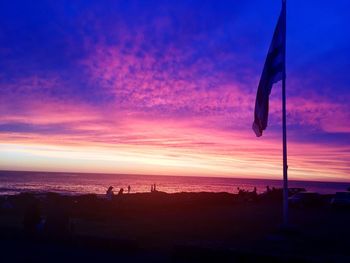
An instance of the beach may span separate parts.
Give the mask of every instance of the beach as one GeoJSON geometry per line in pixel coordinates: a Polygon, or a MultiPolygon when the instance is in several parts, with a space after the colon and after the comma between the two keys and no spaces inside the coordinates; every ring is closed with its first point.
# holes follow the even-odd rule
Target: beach
{"type": "Polygon", "coordinates": [[[350,263],[350,97],[349,86],[350,36],[349,17],[350,1],[243,1],[217,1],[213,0],[167,1],[162,0],[62,1],[43,0],[39,1],[2,1],[0,12],[1,35],[0,42],[0,263],[133,262],[168,263],[275,262],[350,263]]]}
{"type": "Polygon", "coordinates": [[[108,260],[136,262],[144,261],[161,262],[249,262],[259,260],[294,262],[349,262],[350,209],[335,209],[326,202],[332,195],[323,195],[323,204],[307,207],[290,207],[290,221],[291,227],[287,229],[281,228],[282,216],[282,203],[279,195],[269,196],[261,194],[254,198],[244,198],[236,194],[224,193],[173,193],[155,192],[151,193],[126,194],[115,196],[111,200],[91,194],[87,195],[66,196],[54,193],[22,194],[5,197],[1,197],[1,210],[0,219],[1,239],[0,243],[3,250],[3,259],[36,262],[59,262],[74,258],[88,262],[108,260]],[[23,223],[28,217],[33,216],[33,211],[37,211],[41,218],[46,220],[42,227],[31,231],[25,228],[23,223]],[[52,251],[59,254],[52,258],[52,251]],[[5,201],[12,206],[4,206],[5,201]],[[19,249],[26,253],[16,253],[19,249]]]}

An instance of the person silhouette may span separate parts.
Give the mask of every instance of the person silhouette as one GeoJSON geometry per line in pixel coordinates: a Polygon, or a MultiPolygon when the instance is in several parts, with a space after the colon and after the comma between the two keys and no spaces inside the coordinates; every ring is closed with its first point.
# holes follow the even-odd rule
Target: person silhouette
{"type": "Polygon", "coordinates": [[[112,200],[113,196],[114,196],[113,187],[114,186],[110,186],[106,192],[106,195],[108,200],[112,200]]]}
{"type": "Polygon", "coordinates": [[[128,185],[127,190],[128,188],[128,193],[130,193],[131,189],[130,185],[128,185]]]}
{"type": "Polygon", "coordinates": [[[124,191],[123,187],[122,189],[121,187],[118,193],[118,195],[122,195],[124,191]]]}

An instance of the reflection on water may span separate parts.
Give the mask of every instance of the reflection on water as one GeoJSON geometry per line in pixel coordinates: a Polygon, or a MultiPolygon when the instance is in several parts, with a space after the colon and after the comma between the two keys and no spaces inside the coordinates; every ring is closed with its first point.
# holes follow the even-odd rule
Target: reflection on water
{"type": "MultiPolygon", "coordinates": [[[[126,188],[129,184],[131,187],[131,192],[149,192],[151,188],[151,184],[157,184],[157,190],[170,193],[179,192],[199,192],[203,191],[210,192],[224,192],[237,193],[237,187],[249,190],[253,190],[256,186],[259,193],[265,191],[267,184],[271,187],[282,187],[282,182],[278,180],[246,179],[232,178],[185,177],[173,176],[130,175],[110,174],[89,174],[67,173],[24,172],[16,172],[0,171],[0,194],[15,194],[21,192],[44,192],[48,191],[69,194],[78,194],[89,193],[104,194],[108,186],[112,185],[117,189],[121,187],[126,188]]],[[[315,191],[321,193],[333,193],[346,190],[350,183],[309,182],[307,181],[289,181],[289,187],[303,187],[310,191],[315,191]]]]}

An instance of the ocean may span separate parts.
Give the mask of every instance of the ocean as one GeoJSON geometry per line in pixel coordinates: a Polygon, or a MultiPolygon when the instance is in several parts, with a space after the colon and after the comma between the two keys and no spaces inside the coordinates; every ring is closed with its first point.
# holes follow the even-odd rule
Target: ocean
{"type": "MultiPolygon", "coordinates": [[[[258,192],[261,193],[265,191],[267,186],[279,188],[282,187],[282,180],[254,179],[230,178],[204,177],[166,176],[145,175],[113,174],[67,173],[35,172],[0,171],[0,195],[11,195],[26,192],[55,192],[63,194],[87,194],[91,193],[98,194],[104,194],[109,186],[113,186],[116,193],[121,188],[127,189],[128,185],[130,185],[132,193],[139,192],[150,192],[152,184],[156,184],[157,190],[169,193],[182,192],[221,192],[238,193],[237,187],[251,191],[256,187],[258,192]]],[[[301,187],[305,188],[309,191],[313,191],[324,194],[331,194],[340,191],[346,190],[350,185],[350,183],[322,182],[306,181],[289,181],[289,187],[301,187]]]]}

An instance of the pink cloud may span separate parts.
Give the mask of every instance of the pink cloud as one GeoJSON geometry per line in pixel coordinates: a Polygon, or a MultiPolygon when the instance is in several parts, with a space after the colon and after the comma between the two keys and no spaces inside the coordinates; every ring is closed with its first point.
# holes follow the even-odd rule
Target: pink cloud
{"type": "MultiPolygon", "coordinates": [[[[100,164],[98,156],[126,158],[134,163],[125,171],[132,173],[134,166],[142,166],[144,162],[150,162],[154,167],[169,166],[177,169],[168,171],[171,175],[175,171],[179,174],[192,174],[196,172],[214,176],[259,177],[278,179],[281,173],[281,141],[276,134],[270,134],[261,140],[254,138],[250,131],[225,131],[207,127],[206,121],[195,119],[148,119],[141,115],[139,116],[125,116],[115,121],[106,122],[101,119],[87,122],[79,121],[69,123],[70,127],[76,132],[68,134],[54,134],[48,135],[33,133],[1,133],[0,140],[2,145],[19,145],[29,145],[34,149],[46,146],[53,146],[58,147],[55,158],[64,158],[58,152],[75,151],[90,152],[90,158],[100,164]]],[[[289,162],[291,179],[332,180],[347,180],[347,174],[349,169],[350,151],[349,146],[336,146],[314,143],[301,143],[289,141],[289,162]]],[[[103,171],[103,166],[95,166],[96,171],[103,171]]],[[[120,172],[116,166],[114,172],[120,172]]],[[[165,168],[161,168],[163,174],[165,168]]],[[[155,167],[153,172],[157,172],[155,167]]]]}
{"type": "MultiPolygon", "coordinates": [[[[0,144],[5,145],[29,145],[35,148],[55,147],[56,158],[63,158],[59,152],[91,151],[90,159],[102,165],[94,168],[100,172],[104,165],[98,161],[101,155],[108,160],[115,155],[122,160],[126,155],[131,163],[125,171],[132,172],[134,167],[152,163],[155,169],[169,165],[178,173],[198,171],[212,175],[281,178],[281,144],[279,128],[281,120],[280,86],[276,85],[271,96],[269,129],[261,140],[255,138],[251,128],[256,86],[258,76],[237,62],[232,67],[232,75],[240,71],[242,79],[232,77],[230,72],[220,70],[218,61],[241,61],[239,54],[228,54],[219,50],[215,56],[195,58],[191,49],[180,50],[172,43],[160,51],[154,46],[147,49],[142,48],[146,32],[141,29],[130,32],[121,25],[118,30],[120,44],[111,45],[103,35],[99,36],[96,43],[87,37],[82,46],[91,53],[80,60],[77,67],[86,78],[81,93],[87,92],[84,88],[85,84],[95,87],[97,93],[111,99],[106,102],[92,103],[70,95],[75,83],[71,83],[61,74],[38,74],[1,85],[0,108],[1,113],[0,124],[16,123],[29,124],[38,127],[52,127],[49,134],[38,131],[4,131],[0,133],[0,144]],[[126,49],[122,47],[128,42],[133,42],[133,47],[126,49]],[[65,96],[52,95],[58,91],[63,92],[65,96]]],[[[301,125],[301,133],[311,130],[332,133],[337,132],[350,133],[349,106],[336,99],[303,91],[296,82],[288,82],[288,125],[301,125]],[[292,92],[294,88],[299,92],[292,92]]],[[[289,160],[291,179],[312,179],[347,180],[350,160],[350,148],[346,145],[333,145],[322,142],[303,143],[292,137],[289,142],[289,160]]],[[[169,21],[155,22],[154,27],[166,27],[169,21]]],[[[98,32],[103,26],[96,24],[91,24],[98,32]]],[[[304,86],[313,85],[308,80],[304,86]]],[[[72,44],[71,49],[77,48],[72,44]]]]}

